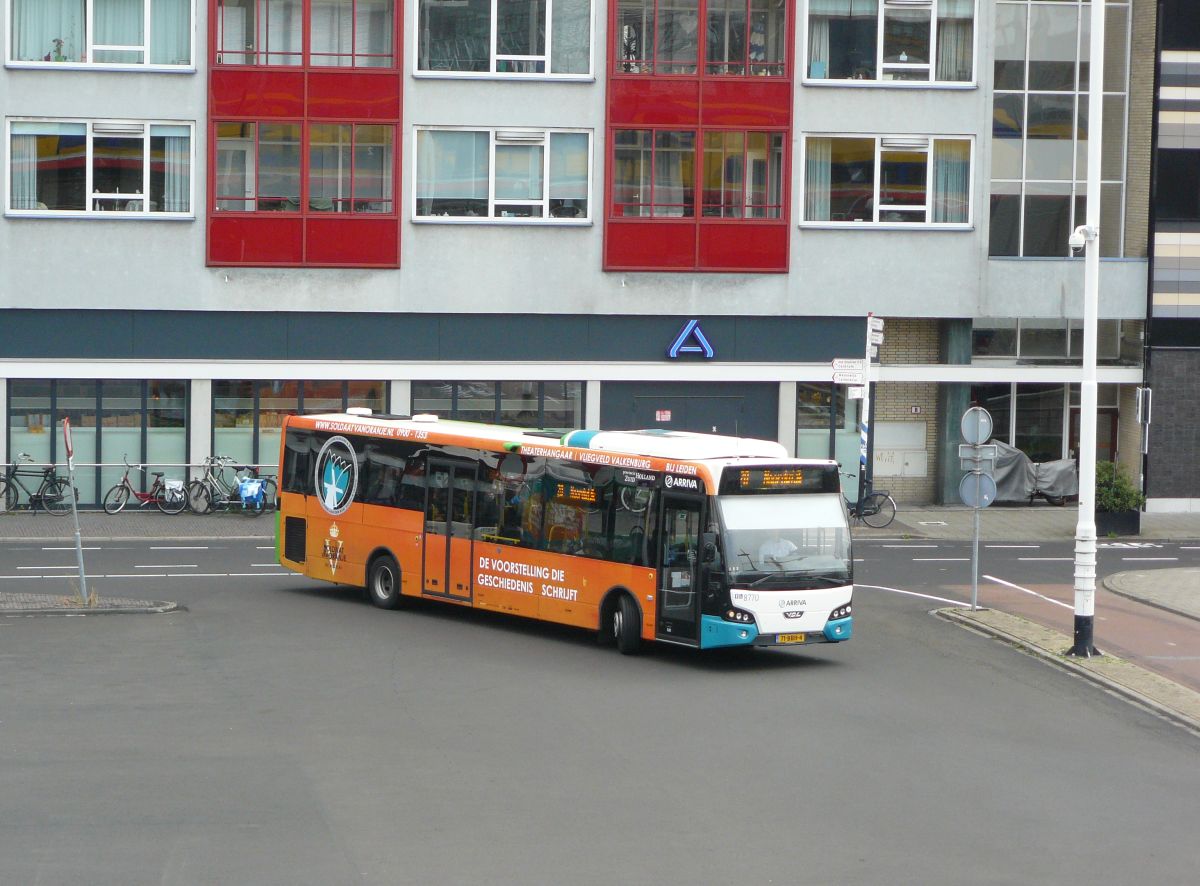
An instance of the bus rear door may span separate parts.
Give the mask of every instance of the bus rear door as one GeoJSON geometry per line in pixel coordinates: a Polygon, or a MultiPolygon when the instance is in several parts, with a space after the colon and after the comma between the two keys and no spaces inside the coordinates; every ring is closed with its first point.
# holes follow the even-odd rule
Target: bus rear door
{"type": "Polygon", "coordinates": [[[698,643],[699,600],[701,518],[704,501],[703,497],[667,492],[662,497],[662,503],[658,550],[660,559],[657,598],[656,635],[659,639],[691,645],[698,643]]]}
{"type": "Polygon", "coordinates": [[[474,507],[476,465],[445,462],[432,459],[428,463],[424,532],[423,592],[469,602],[472,596],[471,548],[474,507]]]}

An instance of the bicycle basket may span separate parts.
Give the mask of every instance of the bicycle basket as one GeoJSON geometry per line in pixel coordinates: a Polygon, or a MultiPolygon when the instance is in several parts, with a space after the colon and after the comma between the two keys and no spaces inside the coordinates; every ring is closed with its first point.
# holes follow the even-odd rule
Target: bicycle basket
{"type": "Polygon", "coordinates": [[[164,480],[164,485],[167,492],[184,491],[184,483],[182,480],[172,479],[164,480]]]}

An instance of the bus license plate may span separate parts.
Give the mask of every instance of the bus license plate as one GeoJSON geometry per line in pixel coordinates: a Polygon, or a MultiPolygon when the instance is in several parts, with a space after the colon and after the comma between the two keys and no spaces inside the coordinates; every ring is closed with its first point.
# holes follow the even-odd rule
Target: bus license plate
{"type": "Polygon", "coordinates": [[[777,637],[777,644],[791,644],[804,643],[806,639],[806,633],[789,633],[787,634],[779,634],[777,637]]]}

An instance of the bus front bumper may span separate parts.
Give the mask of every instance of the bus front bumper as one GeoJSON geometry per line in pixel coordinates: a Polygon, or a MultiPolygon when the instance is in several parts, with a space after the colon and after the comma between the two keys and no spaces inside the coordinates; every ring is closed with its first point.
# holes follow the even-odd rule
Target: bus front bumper
{"type": "Polygon", "coordinates": [[[784,634],[761,634],[753,624],[742,624],[726,621],[720,617],[707,615],[702,617],[700,646],[705,649],[710,648],[741,646],[793,646],[832,642],[841,642],[851,638],[853,630],[853,617],[828,621],[822,631],[813,631],[784,634]]]}

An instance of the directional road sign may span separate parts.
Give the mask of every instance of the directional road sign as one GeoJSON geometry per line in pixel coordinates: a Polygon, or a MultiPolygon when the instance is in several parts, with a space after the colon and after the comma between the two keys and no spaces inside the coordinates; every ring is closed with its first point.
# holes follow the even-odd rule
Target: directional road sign
{"type": "Polygon", "coordinates": [[[833,371],[854,371],[861,372],[865,370],[866,366],[866,361],[862,358],[855,359],[843,358],[834,358],[831,363],[833,371]]]}
{"type": "Polygon", "coordinates": [[[832,374],[832,381],[837,384],[854,385],[863,385],[865,382],[865,371],[834,371],[832,374]]]}

